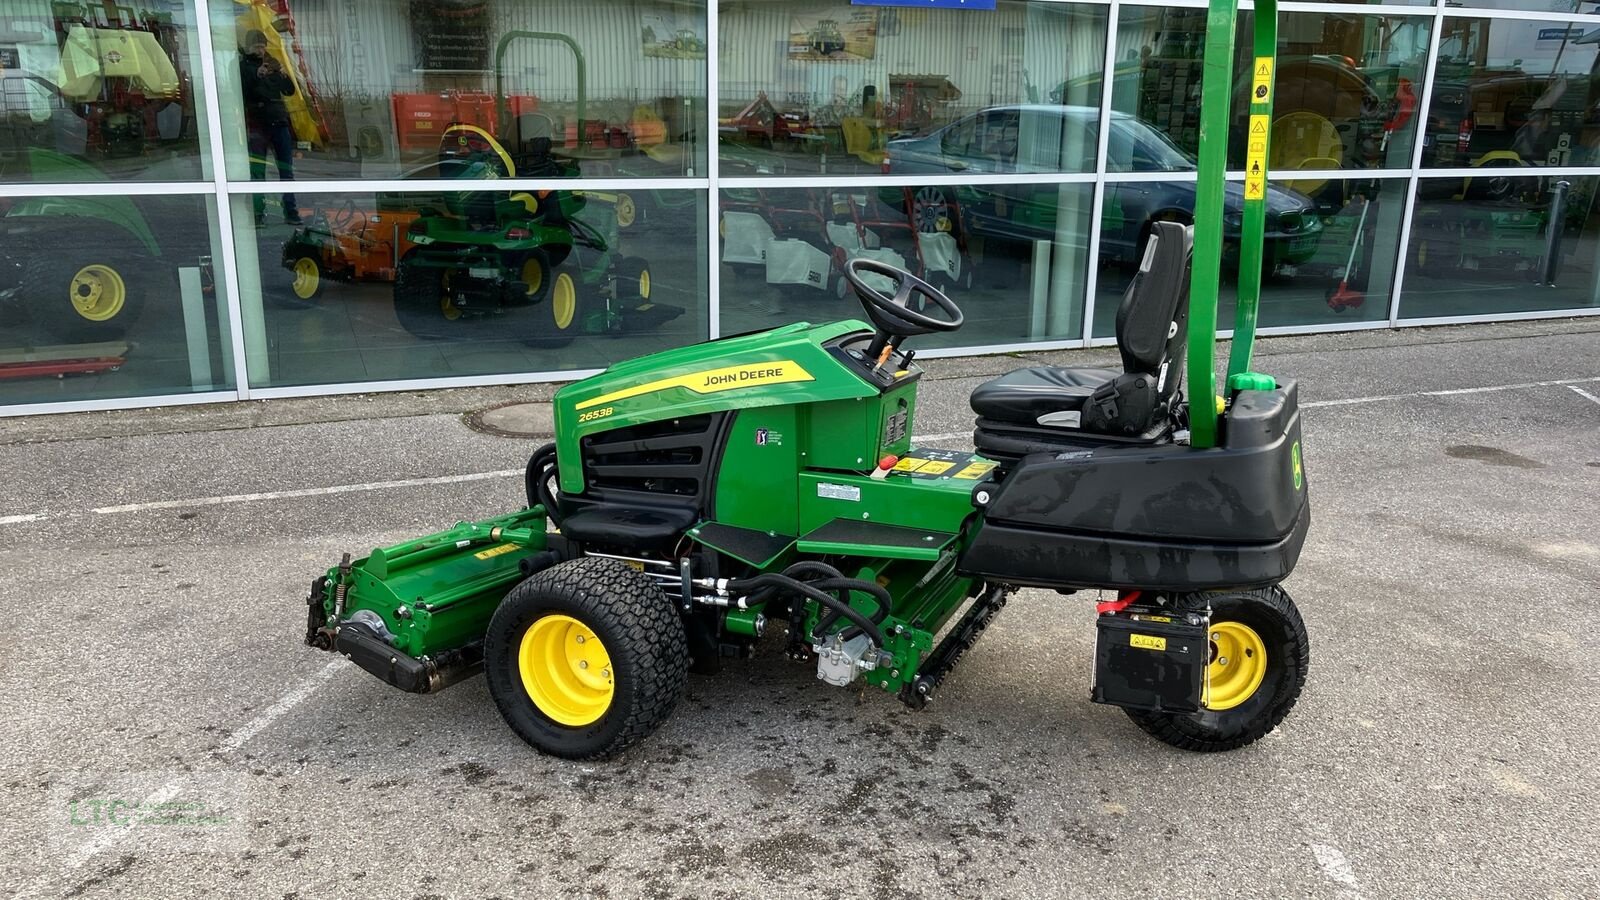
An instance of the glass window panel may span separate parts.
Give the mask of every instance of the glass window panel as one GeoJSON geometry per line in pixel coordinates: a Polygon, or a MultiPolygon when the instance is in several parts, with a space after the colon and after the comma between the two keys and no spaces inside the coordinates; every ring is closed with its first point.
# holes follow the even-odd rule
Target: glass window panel
{"type": "Polygon", "coordinates": [[[1443,26],[1422,162],[1430,167],[1584,165],[1596,163],[1595,144],[1600,141],[1600,80],[1595,77],[1600,56],[1600,28],[1564,22],[1447,18],[1443,26]]]}
{"type": "Polygon", "coordinates": [[[1108,9],[1099,5],[999,0],[994,10],[922,9],[852,5],[846,0],[798,3],[769,0],[725,0],[720,4],[719,145],[722,175],[914,174],[1076,172],[1093,170],[1108,9]]]}
{"type": "MultiPolygon", "coordinates": [[[[1279,15],[1278,59],[1275,78],[1270,168],[1275,171],[1310,169],[1409,168],[1432,20],[1428,17],[1288,12],[1279,15]]],[[[1172,147],[1192,159],[1198,152],[1201,76],[1206,10],[1128,6],[1120,13],[1112,103],[1130,133],[1121,135],[1115,119],[1108,149],[1107,171],[1179,171],[1194,167],[1172,161],[1172,147]],[[1164,136],[1167,147],[1155,146],[1164,136]]],[[[1253,15],[1241,13],[1229,145],[1230,168],[1243,168],[1250,81],[1248,54],[1253,15]]]]}
{"type": "Polygon", "coordinates": [[[915,347],[968,346],[1081,337],[1083,300],[1087,281],[1087,238],[1092,188],[1085,184],[1043,185],[1006,184],[953,187],[888,186],[868,189],[730,189],[722,192],[721,262],[722,326],[724,333],[739,333],[801,320],[818,321],[862,317],[861,305],[840,273],[851,258],[868,257],[910,270],[946,292],[964,311],[967,323],[957,332],[917,337],[915,347]]]}
{"type": "Polygon", "coordinates": [[[1446,6],[1457,7],[1516,10],[1546,13],[1579,13],[1594,14],[1596,10],[1592,0],[1449,0],[1446,6]]]}
{"type": "Polygon", "coordinates": [[[252,197],[235,197],[234,205],[246,344],[252,386],[282,386],[600,368],[619,360],[707,338],[705,191],[672,190],[624,192],[465,192],[302,195],[303,225],[294,228],[271,218],[252,228],[252,197]]]}
{"type": "MultiPolygon", "coordinates": [[[[1261,327],[1318,325],[1387,319],[1406,189],[1405,178],[1354,180],[1274,180],[1270,187],[1263,284],[1258,314],[1261,327]]],[[[1166,219],[1191,222],[1194,200],[1193,182],[1108,183],[1103,208],[1100,262],[1094,317],[1094,337],[1114,338],[1116,312],[1138,263],[1153,222],[1166,219]]],[[[1226,195],[1223,282],[1220,290],[1218,319],[1221,329],[1231,328],[1235,312],[1242,191],[1240,183],[1229,182],[1226,195]]]]}
{"type": "Polygon", "coordinates": [[[1600,211],[1596,211],[1595,196],[1600,189],[1600,177],[1515,176],[1499,173],[1493,177],[1421,178],[1410,235],[1409,254],[1399,313],[1408,318],[1476,315],[1600,307],[1600,211]]]}
{"type": "Polygon", "coordinates": [[[258,1],[211,3],[229,177],[260,180],[271,167],[302,179],[430,177],[441,160],[468,143],[497,146],[506,172],[522,177],[665,177],[704,174],[703,120],[706,91],[706,19],[704,3],[663,0],[596,0],[582,4],[550,0],[342,0],[294,5],[294,16],[278,16],[258,1]]]}
{"type": "Polygon", "coordinates": [[[231,389],[233,368],[226,317],[213,276],[213,199],[203,194],[147,197],[67,196],[0,198],[0,405],[165,395],[231,389]]]}
{"type": "Polygon", "coordinates": [[[116,181],[182,181],[209,178],[205,119],[193,3],[154,3],[142,8],[105,3],[63,3],[44,0],[0,0],[0,182],[70,183],[116,181]]]}

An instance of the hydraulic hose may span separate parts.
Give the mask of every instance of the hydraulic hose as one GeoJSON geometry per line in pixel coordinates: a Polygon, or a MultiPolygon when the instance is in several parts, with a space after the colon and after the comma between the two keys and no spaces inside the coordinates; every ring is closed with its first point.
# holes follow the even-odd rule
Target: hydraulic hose
{"type": "Polygon", "coordinates": [[[555,498],[549,489],[549,471],[556,463],[556,444],[548,443],[538,448],[531,456],[525,472],[525,485],[529,505],[543,505],[550,522],[559,528],[561,524],[561,513],[555,498]]]}
{"type": "MultiPolygon", "coordinates": [[[[888,590],[876,583],[859,579],[846,578],[836,567],[817,561],[801,561],[790,566],[783,571],[783,576],[802,581],[807,575],[822,575],[824,579],[805,582],[821,591],[858,591],[873,596],[877,607],[870,619],[875,623],[881,623],[887,616],[893,600],[888,590]]],[[[812,635],[814,639],[827,632],[842,615],[830,606],[830,612],[820,620],[812,635]]],[[[849,629],[842,635],[846,639],[852,638],[858,629],[849,629]]],[[[772,589],[768,589],[759,600],[768,599],[772,589]]]]}
{"type": "Polygon", "coordinates": [[[775,588],[780,592],[797,593],[822,605],[855,623],[881,648],[885,645],[885,638],[879,625],[845,602],[805,582],[778,573],[767,573],[750,578],[730,582],[727,586],[728,590],[737,594],[748,594],[768,588],[775,588]]]}

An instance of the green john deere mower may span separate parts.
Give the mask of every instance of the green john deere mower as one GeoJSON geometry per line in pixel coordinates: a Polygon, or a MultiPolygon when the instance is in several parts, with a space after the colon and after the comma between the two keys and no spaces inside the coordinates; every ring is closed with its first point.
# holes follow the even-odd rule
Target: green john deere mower
{"type": "MultiPolygon", "coordinates": [[[[1266,134],[1248,155],[1263,168],[1245,184],[1244,251],[1230,373],[1220,392],[1213,364],[1222,239],[1224,159],[1234,15],[1228,0],[1212,0],[1206,57],[1205,124],[1195,227],[1159,222],[1116,318],[1121,369],[1033,366],[993,379],[973,392],[976,452],[916,445],[913,436],[920,376],[912,339],[962,326],[962,310],[928,282],[873,259],[850,260],[845,272],[870,321],[800,323],[641,357],[561,389],[554,400],[557,439],[530,457],[525,509],[342,561],[311,586],[306,642],[342,654],[400,690],[429,694],[480,671],[512,730],[540,751],[571,758],[608,757],[653,732],[684,693],[688,672],[714,672],[724,658],[748,656],[766,632],[782,633],[789,659],[810,664],[826,685],[877,687],[916,709],[935,699],[960,659],[1020,586],[1054,590],[1063,606],[1097,590],[1093,701],[1123,707],[1141,728],[1175,747],[1212,752],[1246,745],[1275,728],[1298,699],[1310,662],[1307,629],[1281,582],[1293,571],[1310,522],[1295,384],[1250,371],[1264,224],[1266,134]]],[[[1270,0],[1257,2],[1255,115],[1269,115],[1275,15],[1270,0]]]]}

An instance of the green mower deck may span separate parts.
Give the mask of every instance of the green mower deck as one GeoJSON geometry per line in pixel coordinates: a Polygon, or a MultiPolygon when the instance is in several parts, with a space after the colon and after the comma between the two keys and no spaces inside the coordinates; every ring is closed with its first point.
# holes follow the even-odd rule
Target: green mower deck
{"type": "MultiPolygon", "coordinates": [[[[909,339],[962,326],[962,311],[938,289],[910,273],[861,257],[844,267],[869,321],[800,323],[651,354],[563,387],[553,399],[556,439],[530,456],[523,511],[450,529],[336,565],[314,583],[308,599],[307,643],[343,653],[396,688],[427,694],[480,671],[510,728],[540,751],[571,758],[609,757],[648,735],[672,712],[691,672],[716,673],[724,659],[750,657],[769,633],[828,686],[876,686],[918,709],[934,699],[962,656],[1021,586],[1099,598],[1093,701],[1122,707],[1146,732],[1176,747],[1210,752],[1244,746],[1275,728],[1298,699],[1310,657],[1305,625],[1281,583],[1294,570],[1310,521],[1296,384],[1250,371],[1264,224],[1266,133],[1252,134],[1247,156],[1241,277],[1232,358],[1220,393],[1213,370],[1234,4],[1215,0],[1210,8],[1197,226],[1158,222],[1117,318],[1122,370],[1039,366],[1004,374],[973,391],[975,452],[912,445],[921,371],[909,339]]],[[[1270,121],[1275,10],[1258,1],[1250,121],[1270,121]]]]}

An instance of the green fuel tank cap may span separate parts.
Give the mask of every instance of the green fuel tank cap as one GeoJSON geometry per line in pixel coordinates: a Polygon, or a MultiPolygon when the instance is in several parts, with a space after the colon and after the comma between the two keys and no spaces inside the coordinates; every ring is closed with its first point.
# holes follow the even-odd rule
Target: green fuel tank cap
{"type": "Polygon", "coordinates": [[[1277,383],[1274,377],[1266,374],[1251,372],[1246,372],[1233,375],[1229,378],[1228,383],[1230,393],[1247,390],[1255,390],[1269,391],[1277,389],[1277,383]]]}

